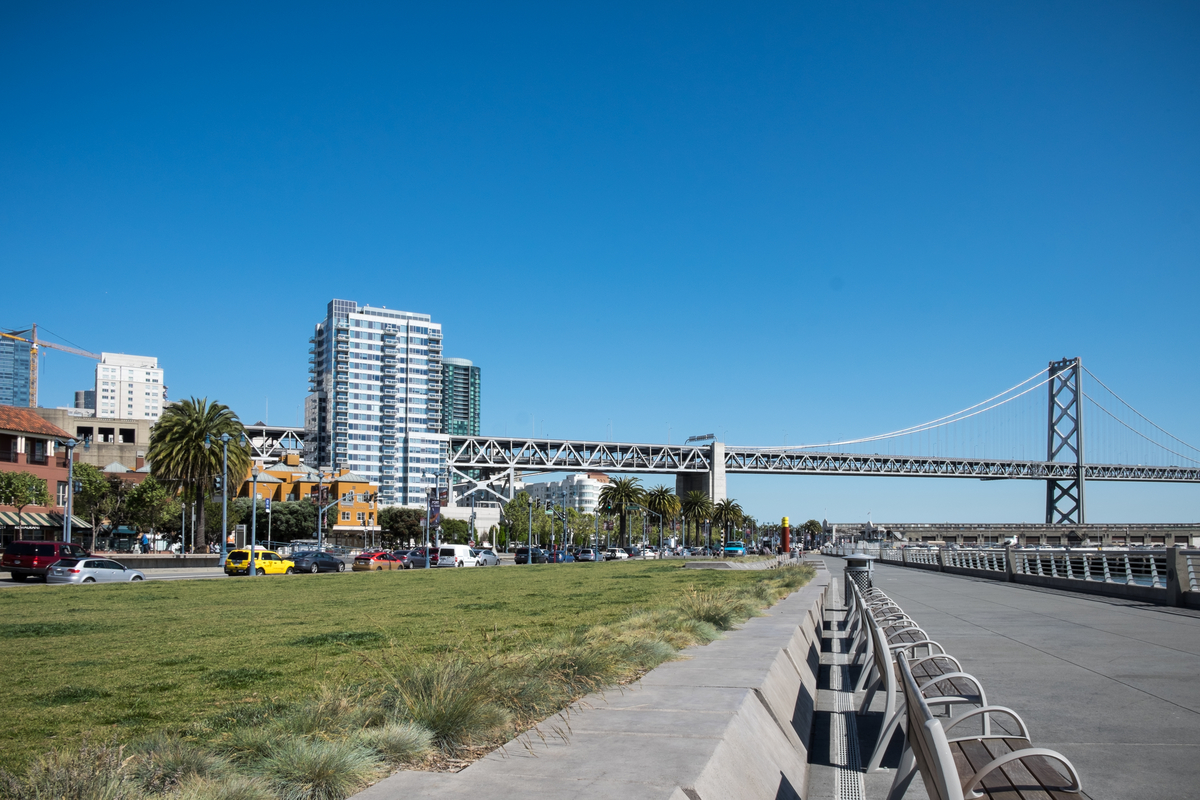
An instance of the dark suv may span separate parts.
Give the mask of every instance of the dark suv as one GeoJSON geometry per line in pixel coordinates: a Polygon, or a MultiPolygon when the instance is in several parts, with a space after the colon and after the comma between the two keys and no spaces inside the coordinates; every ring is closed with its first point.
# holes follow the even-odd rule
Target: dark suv
{"type": "Polygon", "coordinates": [[[91,555],[77,545],[53,541],[27,541],[17,540],[8,544],[0,561],[0,570],[10,571],[13,581],[22,582],[31,576],[45,580],[49,567],[61,558],[83,558],[91,555]]]}
{"type": "Polygon", "coordinates": [[[542,563],[547,563],[547,556],[545,552],[538,548],[532,548],[532,554],[529,547],[518,547],[515,552],[514,561],[517,565],[531,563],[535,564],[542,563]]]}

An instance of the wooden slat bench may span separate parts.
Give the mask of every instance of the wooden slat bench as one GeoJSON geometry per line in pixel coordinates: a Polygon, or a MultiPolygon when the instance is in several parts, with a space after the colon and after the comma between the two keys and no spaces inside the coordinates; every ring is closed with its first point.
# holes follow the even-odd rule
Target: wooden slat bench
{"type": "Polygon", "coordinates": [[[903,796],[916,770],[920,770],[929,797],[933,800],[962,800],[985,797],[995,800],[1079,800],[1087,797],[1081,790],[1081,781],[1073,765],[1060,753],[1031,745],[1027,728],[1015,711],[999,706],[982,706],[949,720],[946,726],[934,716],[905,655],[902,651],[896,658],[906,706],[906,731],[907,745],[887,800],[897,800],[903,796]],[[982,718],[988,721],[994,715],[1008,718],[1016,722],[1017,732],[1009,733],[953,736],[953,728],[969,719],[982,718]]]}
{"type": "Polygon", "coordinates": [[[859,711],[865,713],[877,692],[884,693],[885,703],[880,730],[866,765],[866,772],[881,772],[881,762],[893,735],[898,728],[904,709],[898,705],[900,689],[893,659],[895,654],[903,652],[911,657],[918,650],[925,650],[924,655],[914,660],[921,675],[919,689],[930,704],[944,707],[948,715],[951,706],[965,704],[986,705],[987,701],[983,687],[976,678],[962,671],[958,661],[945,653],[940,645],[930,640],[918,629],[905,629],[901,637],[904,641],[888,642],[882,627],[859,595],[861,623],[868,631],[871,659],[864,666],[864,677],[859,684],[866,684],[866,673],[875,678],[867,687],[859,711]]]}

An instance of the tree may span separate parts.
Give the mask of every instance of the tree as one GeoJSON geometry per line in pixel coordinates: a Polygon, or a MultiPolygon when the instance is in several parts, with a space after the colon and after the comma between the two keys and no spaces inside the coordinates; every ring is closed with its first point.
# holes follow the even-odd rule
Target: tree
{"type": "Polygon", "coordinates": [[[532,499],[527,492],[522,491],[517,493],[514,498],[504,505],[503,516],[508,534],[508,542],[513,543],[529,542],[529,515],[532,499]]]}
{"type": "Polygon", "coordinates": [[[730,527],[735,527],[740,523],[743,517],[743,511],[740,505],[730,497],[720,501],[713,506],[712,517],[713,521],[721,527],[722,533],[722,545],[729,540],[730,527]]]}
{"type": "MultiPolygon", "coordinates": [[[[250,469],[250,452],[248,446],[241,443],[243,428],[236,414],[225,405],[194,397],[167,406],[152,430],[147,456],[151,464],[151,475],[169,490],[181,492],[186,501],[202,501],[213,483],[214,478],[221,475],[223,452],[219,438],[225,432],[231,437],[228,448],[228,477],[232,485],[239,485],[250,469]],[[213,446],[205,448],[206,437],[211,438],[213,446]]],[[[199,528],[207,532],[205,503],[201,502],[199,528]]],[[[200,547],[204,542],[194,542],[200,547]]]]}
{"type": "Polygon", "coordinates": [[[418,542],[422,540],[422,533],[421,522],[424,517],[424,511],[420,509],[391,506],[380,509],[378,513],[378,522],[383,531],[391,537],[400,541],[402,545],[409,540],[418,542]]]}
{"type": "Polygon", "coordinates": [[[441,520],[441,541],[448,543],[466,543],[469,533],[469,523],[464,520],[451,519],[447,517],[443,516],[441,520]]]}
{"type": "Polygon", "coordinates": [[[23,527],[22,512],[25,507],[31,505],[45,507],[50,507],[52,502],[47,489],[46,481],[28,472],[0,472],[0,505],[7,505],[17,508],[18,514],[18,531],[23,527]]]}
{"type": "Polygon", "coordinates": [[[108,482],[103,473],[94,465],[76,462],[73,466],[73,477],[80,489],[74,494],[73,513],[89,519],[92,531],[91,551],[95,551],[97,532],[102,515],[102,509],[108,489],[108,482]]]}
{"type": "Polygon", "coordinates": [[[638,477],[631,478],[618,478],[603,487],[600,493],[599,502],[601,507],[610,510],[615,509],[619,516],[619,542],[621,547],[628,546],[627,531],[627,506],[642,504],[645,493],[641,486],[638,477]]]}
{"type": "Polygon", "coordinates": [[[109,475],[106,480],[106,490],[99,509],[100,513],[108,522],[110,531],[122,526],[130,525],[130,516],[129,501],[133,485],[131,481],[126,481],[115,475],[109,475]]]}
{"type": "Polygon", "coordinates": [[[814,519],[808,519],[801,527],[800,531],[811,538],[814,543],[817,542],[824,531],[822,523],[814,519]]]}
{"type": "Polygon", "coordinates": [[[171,499],[169,491],[151,476],[130,488],[127,502],[129,522],[139,532],[155,531],[161,524],[171,499]]]}
{"type": "Polygon", "coordinates": [[[673,519],[678,515],[681,507],[680,499],[666,486],[658,486],[646,493],[646,507],[660,516],[660,524],[673,519]]]}
{"type": "MultiPolygon", "coordinates": [[[[681,510],[685,518],[693,520],[696,527],[696,536],[694,541],[698,542],[700,535],[700,524],[702,520],[711,519],[713,511],[713,505],[711,499],[706,493],[700,490],[692,490],[685,495],[681,502],[681,510]]],[[[684,535],[686,540],[686,529],[684,535]]]]}

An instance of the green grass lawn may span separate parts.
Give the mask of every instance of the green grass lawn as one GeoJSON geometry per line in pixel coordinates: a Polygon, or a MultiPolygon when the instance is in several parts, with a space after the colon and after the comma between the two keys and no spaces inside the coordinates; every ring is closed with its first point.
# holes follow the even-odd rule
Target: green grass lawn
{"type": "Polygon", "coordinates": [[[690,592],[748,587],[773,573],[756,571],[682,570],[677,562],[637,561],[520,567],[160,582],[99,586],[46,586],[0,591],[0,643],[3,647],[4,724],[0,730],[0,768],[17,769],[48,748],[75,746],[84,732],[125,742],[160,731],[180,732],[233,707],[286,705],[312,696],[319,686],[341,686],[370,680],[380,661],[435,658],[457,653],[473,661],[534,648],[557,637],[625,619],[635,612],[671,605],[690,592]]]}

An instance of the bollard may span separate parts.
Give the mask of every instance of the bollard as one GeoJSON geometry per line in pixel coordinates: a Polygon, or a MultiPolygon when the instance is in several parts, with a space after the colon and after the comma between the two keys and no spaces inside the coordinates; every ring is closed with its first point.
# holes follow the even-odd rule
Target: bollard
{"type": "Polygon", "coordinates": [[[1012,545],[1005,546],[1005,564],[1006,582],[1015,582],[1016,578],[1016,572],[1014,562],[1014,549],[1012,545]]]}
{"type": "Polygon", "coordinates": [[[1180,546],[1176,545],[1167,549],[1167,562],[1166,602],[1168,606],[1179,607],[1185,605],[1183,592],[1190,591],[1190,583],[1187,560],[1183,554],[1180,546]]]}

